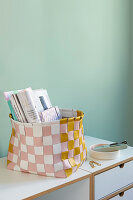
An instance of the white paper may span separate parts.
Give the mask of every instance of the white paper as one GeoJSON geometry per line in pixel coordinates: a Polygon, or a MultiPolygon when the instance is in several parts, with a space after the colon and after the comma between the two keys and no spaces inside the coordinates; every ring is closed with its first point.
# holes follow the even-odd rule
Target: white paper
{"type": "Polygon", "coordinates": [[[31,88],[27,88],[27,89],[20,91],[17,95],[21,104],[23,110],[25,115],[28,122],[31,123],[41,122],[37,109],[35,105],[33,92],[31,88]]]}
{"type": "Polygon", "coordinates": [[[35,105],[38,112],[39,113],[45,110],[46,109],[50,109],[48,108],[52,107],[50,100],[48,95],[47,90],[43,89],[39,89],[37,90],[33,90],[34,98],[35,105]],[[40,97],[42,97],[44,101],[45,105],[45,109],[43,106],[41,102],[40,97]]]}

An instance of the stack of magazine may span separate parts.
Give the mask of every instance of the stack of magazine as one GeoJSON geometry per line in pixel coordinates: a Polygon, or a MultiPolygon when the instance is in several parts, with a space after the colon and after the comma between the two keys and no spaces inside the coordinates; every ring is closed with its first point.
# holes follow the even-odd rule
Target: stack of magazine
{"type": "Polygon", "coordinates": [[[5,98],[8,103],[10,110],[11,113],[14,120],[25,123],[35,123],[48,122],[56,120],[59,120],[61,117],[60,111],[58,107],[57,106],[53,107],[52,106],[50,99],[48,95],[47,90],[43,89],[32,90],[31,86],[30,88],[25,89],[13,91],[4,92],[4,94],[5,98]]]}

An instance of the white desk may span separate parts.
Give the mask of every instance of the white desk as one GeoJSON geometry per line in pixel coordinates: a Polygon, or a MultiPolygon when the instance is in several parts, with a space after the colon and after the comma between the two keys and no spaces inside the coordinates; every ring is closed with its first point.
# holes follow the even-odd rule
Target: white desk
{"type": "MultiPolygon", "coordinates": [[[[73,196],[73,200],[80,200],[80,196],[81,198],[86,191],[86,195],[85,200],[89,200],[89,179],[90,173],[86,171],[80,169],[70,177],[64,179],[60,178],[48,177],[40,176],[32,174],[25,173],[8,170],[6,167],[6,158],[0,158],[0,200],[8,200],[33,199],[42,196],[48,193],[55,191],[59,189],[61,190],[58,190],[61,192],[57,192],[57,196],[62,196],[63,200],[68,199],[67,196],[73,196]],[[69,185],[73,186],[71,187],[73,188],[69,189],[69,185]],[[66,190],[65,189],[60,189],[61,188],[65,187],[66,185],[66,190]],[[79,198],[76,198],[78,194],[79,198]],[[67,192],[70,191],[69,193],[67,192]],[[74,196],[75,193],[75,198],[74,196]]],[[[56,196],[55,192],[54,192],[54,196],[52,197],[53,193],[50,197],[47,194],[45,199],[54,200],[58,199],[56,196]]]]}
{"type": "MultiPolygon", "coordinates": [[[[91,178],[90,176],[91,181],[90,185],[91,185],[90,195],[90,199],[92,200],[105,199],[110,199],[114,200],[112,198],[117,195],[118,196],[114,199],[121,200],[133,200],[133,190],[129,189],[133,187],[133,147],[128,147],[127,149],[123,150],[121,150],[120,155],[120,157],[114,160],[96,160],[102,165],[100,166],[96,166],[95,168],[91,168],[90,164],[89,166],[89,161],[92,160],[96,161],[90,157],[88,152],[87,161],[79,168],[85,170],[91,173],[91,178]],[[121,197],[118,194],[125,191],[128,190],[125,194],[128,195],[128,199],[125,198],[125,196],[121,197]]],[[[89,147],[93,144],[106,144],[111,143],[108,141],[99,139],[87,136],[85,136],[85,139],[88,151],[89,151],[89,147]]]]}
{"type": "MultiPolygon", "coordinates": [[[[87,161],[82,165],[78,171],[68,178],[65,179],[49,177],[38,176],[33,174],[29,174],[7,170],[6,165],[6,158],[0,158],[0,200],[8,200],[33,199],[38,198],[38,200],[67,200],[72,198],[74,200],[96,200],[100,199],[105,200],[109,199],[116,200],[133,200],[133,189],[131,189],[133,186],[133,148],[129,146],[127,150],[122,150],[119,158],[114,160],[110,160],[106,161],[100,160],[101,166],[97,166],[93,169],[89,164],[89,160],[91,159],[88,154],[87,161]],[[122,198],[118,195],[123,193],[121,192],[126,192],[122,198]]],[[[87,136],[85,136],[86,143],[88,150],[90,145],[94,144],[103,143],[111,143],[107,141],[87,136]]]]}
{"type": "MultiPolygon", "coordinates": [[[[96,160],[100,163],[101,163],[101,166],[95,167],[96,168],[91,168],[91,166],[89,164],[89,160],[91,159],[89,155],[89,147],[94,144],[108,144],[112,142],[109,141],[100,139],[88,136],[85,136],[85,140],[88,151],[87,161],[84,163],[83,164],[80,168],[81,169],[89,171],[91,173],[95,173],[95,174],[99,173],[104,170],[104,171],[111,167],[112,166],[119,165],[117,164],[123,163],[123,161],[133,160],[133,147],[128,147],[127,149],[123,150],[121,150],[120,155],[120,157],[114,160],[98,160],[100,161],[96,160]]],[[[93,160],[95,160],[94,158],[93,160]]]]}

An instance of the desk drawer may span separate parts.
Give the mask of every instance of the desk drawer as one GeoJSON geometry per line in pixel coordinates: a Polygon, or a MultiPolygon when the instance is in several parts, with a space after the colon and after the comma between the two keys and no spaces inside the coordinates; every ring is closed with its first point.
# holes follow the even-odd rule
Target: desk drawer
{"type": "Polygon", "coordinates": [[[95,200],[97,200],[110,194],[123,187],[127,186],[127,185],[132,183],[133,181],[133,161],[131,161],[126,163],[106,171],[95,176],[94,181],[95,179],[95,200]]]}
{"type": "Polygon", "coordinates": [[[133,200],[133,188],[128,190],[124,192],[123,192],[116,196],[110,199],[111,200],[133,200]]]}

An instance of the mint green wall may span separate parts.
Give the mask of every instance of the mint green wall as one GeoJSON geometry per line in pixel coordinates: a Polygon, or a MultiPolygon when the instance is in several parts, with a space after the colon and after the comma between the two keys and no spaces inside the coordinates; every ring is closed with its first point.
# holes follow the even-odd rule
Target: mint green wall
{"type": "Polygon", "coordinates": [[[128,125],[128,87],[129,65],[129,27],[130,7],[129,0],[66,0],[58,0],[54,1],[48,0],[0,0],[0,127],[0,157],[7,155],[8,142],[11,132],[10,121],[8,117],[9,109],[3,97],[3,91],[28,87],[37,88],[43,87],[47,89],[53,105],[58,105],[59,107],[81,109],[85,112],[84,124],[85,134],[114,141],[128,139],[127,135],[128,125]]]}

